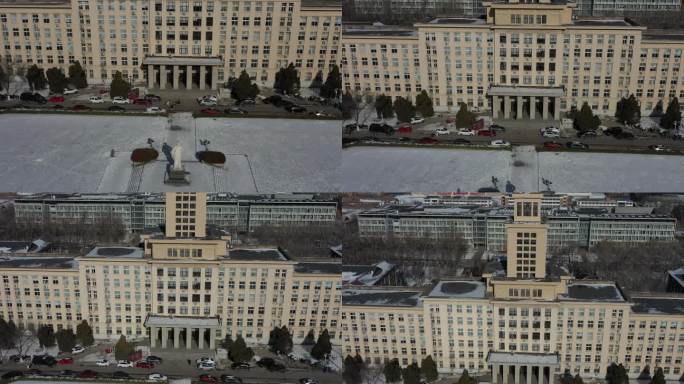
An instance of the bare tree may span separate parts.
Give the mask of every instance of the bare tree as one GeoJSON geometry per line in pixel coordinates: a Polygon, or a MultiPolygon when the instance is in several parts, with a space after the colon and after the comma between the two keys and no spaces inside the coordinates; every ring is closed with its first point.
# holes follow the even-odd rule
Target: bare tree
{"type": "Polygon", "coordinates": [[[24,77],[26,68],[24,64],[19,62],[11,61],[0,60],[0,71],[3,75],[0,75],[0,88],[6,92],[8,96],[15,94],[18,90],[12,87],[14,81],[17,76],[24,77]]]}
{"type": "Polygon", "coordinates": [[[372,365],[368,366],[366,370],[364,370],[363,379],[363,384],[384,384],[385,380],[383,371],[384,367],[384,364],[380,364],[376,365],[372,365]]]}

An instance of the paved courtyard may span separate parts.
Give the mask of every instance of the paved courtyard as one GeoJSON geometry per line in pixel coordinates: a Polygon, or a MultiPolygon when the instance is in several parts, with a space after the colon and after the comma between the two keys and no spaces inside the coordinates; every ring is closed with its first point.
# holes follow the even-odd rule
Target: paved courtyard
{"type": "Polygon", "coordinates": [[[0,177],[4,190],[28,192],[48,191],[71,192],[157,192],[171,190],[194,190],[245,193],[303,192],[314,191],[337,191],[340,187],[338,173],[341,154],[339,132],[341,122],[332,120],[270,119],[244,118],[209,118],[193,119],[190,113],[178,113],[168,117],[80,116],[49,114],[32,115],[24,114],[0,114],[0,134],[3,144],[0,148],[0,177]],[[186,186],[174,186],[163,183],[167,161],[161,153],[158,160],[141,167],[133,167],[129,156],[133,149],[147,146],[148,137],[155,141],[153,145],[159,150],[164,141],[172,146],[180,142],[183,148],[183,163],[189,174],[190,184],[186,186]],[[213,167],[196,161],[195,152],[204,148],[199,143],[204,140],[209,140],[208,149],[226,153],[227,162],[224,167],[213,167]]]}

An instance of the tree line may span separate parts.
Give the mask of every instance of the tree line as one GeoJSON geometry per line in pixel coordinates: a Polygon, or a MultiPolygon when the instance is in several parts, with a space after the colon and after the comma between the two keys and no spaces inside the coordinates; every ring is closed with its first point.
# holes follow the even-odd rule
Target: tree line
{"type": "Polygon", "coordinates": [[[52,67],[46,70],[35,64],[27,67],[24,64],[11,62],[0,65],[0,90],[4,90],[9,94],[12,81],[17,76],[24,77],[33,91],[42,90],[48,87],[51,93],[61,93],[70,86],[80,89],[88,87],[86,72],[78,60],[73,63],[69,66],[66,75],[62,68],[58,67],[52,67]]]}

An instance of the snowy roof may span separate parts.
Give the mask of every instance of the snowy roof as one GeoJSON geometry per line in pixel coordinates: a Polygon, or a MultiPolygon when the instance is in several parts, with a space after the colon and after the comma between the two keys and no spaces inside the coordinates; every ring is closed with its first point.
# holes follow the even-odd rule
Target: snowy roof
{"type": "Polygon", "coordinates": [[[27,241],[0,241],[0,253],[23,253],[27,252],[33,242],[27,241]]]}
{"type": "Polygon", "coordinates": [[[339,275],[342,269],[342,264],[333,262],[306,262],[304,263],[299,263],[295,264],[294,268],[295,272],[309,274],[330,274],[339,275]]]}
{"type": "Polygon", "coordinates": [[[670,276],[677,281],[677,282],[680,286],[684,287],[684,268],[679,268],[677,269],[668,271],[669,276],[670,276]]]}
{"type": "Polygon", "coordinates": [[[486,284],[480,281],[439,281],[428,295],[430,297],[457,298],[484,298],[486,293],[486,284]]]}
{"type": "Polygon", "coordinates": [[[538,365],[559,365],[559,358],[557,354],[532,353],[508,352],[489,352],[487,359],[488,364],[494,363],[501,364],[520,364],[527,365],[531,364],[538,365]]]}
{"type": "Polygon", "coordinates": [[[489,96],[506,96],[510,95],[519,96],[551,96],[560,97],[564,96],[564,87],[544,87],[522,86],[491,86],[488,91],[489,96]]]}
{"type": "Polygon", "coordinates": [[[683,295],[678,297],[631,297],[632,307],[632,312],[640,314],[663,315],[684,315],[684,299],[683,295]]]}
{"type": "Polygon", "coordinates": [[[286,261],[290,259],[278,248],[249,248],[245,249],[230,249],[226,258],[229,259],[241,261],[286,261]]]}
{"type": "Polygon", "coordinates": [[[125,247],[95,247],[85,256],[88,257],[119,258],[127,258],[140,259],[144,257],[144,253],[142,249],[137,247],[125,247]]]}
{"type": "Polygon", "coordinates": [[[373,306],[404,307],[417,307],[421,306],[421,302],[420,298],[423,292],[412,290],[388,290],[366,289],[349,289],[343,290],[342,297],[342,305],[373,306]]]}
{"type": "Polygon", "coordinates": [[[0,257],[0,268],[14,268],[47,269],[77,269],[78,263],[74,258],[68,257],[38,257],[34,258],[22,257],[0,257]]]}
{"type": "Polygon", "coordinates": [[[342,272],[342,278],[343,284],[373,286],[380,280],[394,269],[395,265],[382,260],[381,262],[371,265],[345,265],[342,272]]]}
{"type": "Polygon", "coordinates": [[[561,295],[560,298],[566,300],[591,301],[615,301],[624,302],[625,299],[617,286],[613,283],[597,283],[581,282],[579,283],[573,283],[568,285],[568,293],[565,295],[561,295]]]}
{"type": "Polygon", "coordinates": [[[208,327],[219,327],[220,323],[218,317],[200,317],[178,316],[153,316],[151,315],[146,318],[144,325],[147,327],[156,326],[185,326],[208,327]]]}

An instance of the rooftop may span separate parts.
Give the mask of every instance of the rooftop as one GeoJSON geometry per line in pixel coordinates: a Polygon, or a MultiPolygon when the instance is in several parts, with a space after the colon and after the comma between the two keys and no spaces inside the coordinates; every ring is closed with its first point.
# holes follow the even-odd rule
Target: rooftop
{"type": "Polygon", "coordinates": [[[684,297],[679,296],[677,297],[632,297],[631,301],[633,304],[632,309],[633,313],[659,315],[684,315],[684,297]]]}
{"type": "Polygon", "coordinates": [[[33,258],[25,257],[5,257],[7,258],[0,257],[0,268],[18,268],[41,269],[77,269],[78,263],[74,258],[68,257],[50,257],[52,258],[44,257],[33,258]]]}
{"type": "Polygon", "coordinates": [[[4,6],[11,5],[66,5],[72,2],[69,0],[0,0],[0,4],[4,6]]]}
{"type": "Polygon", "coordinates": [[[140,259],[144,257],[144,253],[142,249],[137,247],[108,247],[95,247],[85,256],[88,257],[119,258],[130,259],[140,259]]]}
{"type": "Polygon", "coordinates": [[[540,364],[549,365],[559,365],[559,358],[557,354],[533,353],[507,352],[489,352],[487,359],[487,363],[512,364],[510,363],[526,365],[532,364],[536,365],[540,364]]]}
{"type": "Polygon", "coordinates": [[[676,280],[678,284],[684,287],[684,268],[679,268],[677,269],[668,271],[668,273],[672,278],[676,280]]]}
{"type": "Polygon", "coordinates": [[[47,245],[46,241],[40,240],[33,241],[0,241],[0,254],[5,253],[18,253],[39,252],[44,249],[47,245]]]}
{"type": "Polygon", "coordinates": [[[380,280],[394,269],[395,265],[382,260],[381,262],[371,265],[344,265],[342,273],[342,280],[343,284],[373,286],[380,280]]]}
{"type": "Polygon", "coordinates": [[[626,20],[617,20],[595,19],[580,19],[574,21],[573,24],[577,26],[592,27],[624,27],[635,26],[635,24],[631,23],[626,20]]]}
{"type": "Polygon", "coordinates": [[[480,299],[485,297],[486,291],[486,285],[482,281],[439,281],[428,295],[430,297],[459,298],[469,298],[480,299]]]}
{"type": "Polygon", "coordinates": [[[671,33],[649,32],[644,32],[642,35],[642,40],[661,40],[680,41],[684,41],[684,34],[681,30],[676,33],[671,33]]]}
{"type": "Polygon", "coordinates": [[[358,27],[348,27],[343,29],[343,35],[350,36],[381,36],[404,37],[417,37],[417,31],[412,29],[397,29],[396,27],[388,26],[370,26],[358,27]]]}
{"type": "Polygon", "coordinates": [[[446,18],[437,18],[432,20],[427,23],[430,24],[442,24],[446,25],[465,24],[486,24],[486,21],[482,19],[468,18],[452,18],[448,17],[446,18]]]}
{"type": "Polygon", "coordinates": [[[415,290],[391,290],[361,289],[355,290],[353,289],[343,290],[342,301],[343,305],[372,306],[403,307],[418,307],[422,304],[420,298],[423,292],[415,290]]]}
{"type": "Polygon", "coordinates": [[[298,263],[294,265],[294,271],[298,273],[313,274],[323,274],[340,275],[342,268],[342,264],[333,262],[305,262],[303,263],[298,263]]]}
{"type": "Polygon", "coordinates": [[[588,301],[613,301],[624,302],[625,299],[617,286],[613,283],[598,283],[580,282],[578,283],[573,283],[568,285],[568,291],[567,295],[562,295],[561,299],[569,300],[588,301]]]}
{"type": "Polygon", "coordinates": [[[218,317],[202,317],[180,316],[148,316],[145,321],[144,325],[147,327],[156,326],[191,326],[214,327],[219,327],[220,323],[218,317]]]}
{"type": "Polygon", "coordinates": [[[227,257],[225,258],[240,261],[286,261],[290,259],[281,249],[275,248],[247,248],[245,249],[233,249],[229,251],[227,257]]]}

